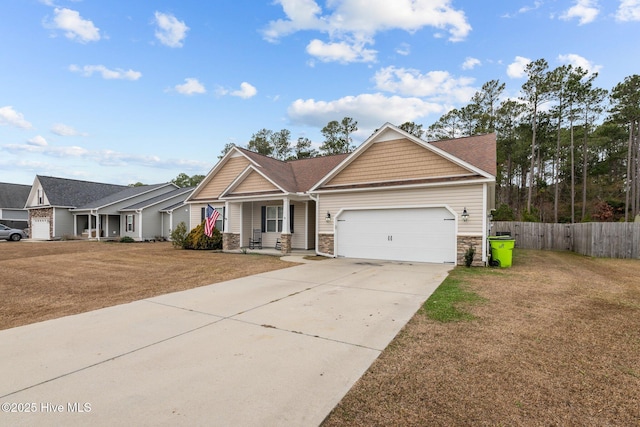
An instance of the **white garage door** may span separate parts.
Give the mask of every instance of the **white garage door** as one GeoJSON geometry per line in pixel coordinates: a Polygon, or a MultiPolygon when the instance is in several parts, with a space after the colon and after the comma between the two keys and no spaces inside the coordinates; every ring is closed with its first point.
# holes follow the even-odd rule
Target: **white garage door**
{"type": "Polygon", "coordinates": [[[342,257],[438,263],[456,263],[455,216],[445,208],[405,208],[398,209],[350,210],[344,211],[337,217],[336,230],[337,256],[342,257]]]}
{"type": "Polygon", "coordinates": [[[48,218],[32,218],[31,223],[30,238],[37,240],[50,240],[50,222],[48,218]]]}

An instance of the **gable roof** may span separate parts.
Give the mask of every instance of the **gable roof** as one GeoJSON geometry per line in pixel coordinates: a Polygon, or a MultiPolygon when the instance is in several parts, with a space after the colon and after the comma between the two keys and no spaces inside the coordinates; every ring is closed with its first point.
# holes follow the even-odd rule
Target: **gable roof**
{"type": "Polygon", "coordinates": [[[120,202],[125,200],[165,186],[175,186],[175,184],[167,183],[162,183],[160,184],[146,185],[130,187],[126,187],[120,191],[110,194],[107,196],[90,202],[85,205],[76,208],[75,210],[85,210],[102,208],[115,203],[120,202]]]}
{"type": "MultiPolygon", "coordinates": [[[[183,188],[177,188],[169,192],[161,194],[151,198],[142,201],[119,210],[124,211],[129,211],[146,208],[157,204],[165,202],[177,196],[184,195],[186,199],[186,194],[193,190],[193,187],[187,187],[183,188]]],[[[174,203],[175,204],[182,203],[182,201],[174,203]]]]}
{"type": "Polygon", "coordinates": [[[307,192],[317,181],[345,158],[348,154],[343,154],[286,161],[279,160],[238,147],[233,147],[211,170],[204,179],[196,188],[187,199],[187,201],[197,200],[199,194],[206,191],[205,188],[232,158],[242,157],[248,162],[247,166],[239,173],[233,177],[220,193],[222,195],[232,190],[241,184],[242,180],[253,173],[257,173],[277,187],[280,191],[290,193],[300,193],[307,192]]]}
{"type": "Polygon", "coordinates": [[[473,136],[444,140],[429,142],[434,146],[439,148],[495,176],[497,175],[496,140],[496,133],[473,136]]]}
{"type": "Polygon", "coordinates": [[[127,186],[101,183],[37,175],[36,178],[40,183],[47,198],[51,206],[71,207],[82,206],[128,188],[127,186]]]}
{"type": "Polygon", "coordinates": [[[306,192],[321,178],[349,155],[347,154],[342,154],[285,161],[279,160],[238,147],[238,149],[260,167],[262,174],[287,192],[306,192]]]}
{"type": "Polygon", "coordinates": [[[31,189],[30,185],[15,184],[7,183],[0,183],[0,209],[4,208],[9,209],[24,209],[31,189]]]}
{"type": "MultiPolygon", "coordinates": [[[[389,123],[385,124],[373,134],[353,152],[311,188],[311,191],[315,191],[328,184],[332,187],[330,182],[365,153],[373,145],[379,142],[396,141],[402,140],[413,143],[445,161],[459,168],[467,177],[486,178],[495,178],[496,145],[495,134],[484,135],[457,139],[457,140],[440,144],[442,142],[432,143],[423,140],[389,123]],[[491,162],[493,162],[493,173],[491,173],[491,162]],[[456,141],[464,141],[455,145],[456,141]],[[474,150],[467,152],[469,148],[474,150]]],[[[384,180],[377,183],[370,182],[357,184],[356,186],[375,186],[384,185],[384,180]]],[[[425,177],[414,182],[434,182],[442,180],[425,177]]],[[[458,172],[459,177],[447,177],[446,180],[457,179],[455,180],[466,179],[458,172]]],[[[403,180],[396,182],[387,182],[386,185],[393,184],[402,184],[403,180]]]]}

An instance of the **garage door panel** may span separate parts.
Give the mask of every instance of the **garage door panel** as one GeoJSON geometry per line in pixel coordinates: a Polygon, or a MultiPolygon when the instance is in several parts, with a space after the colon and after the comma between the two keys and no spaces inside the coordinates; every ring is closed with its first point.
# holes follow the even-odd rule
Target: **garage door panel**
{"type": "Polygon", "coordinates": [[[385,209],[345,211],[339,216],[336,228],[337,238],[337,254],[344,257],[426,262],[455,263],[455,222],[451,213],[445,208],[412,208],[410,209],[385,209]]]}
{"type": "Polygon", "coordinates": [[[31,223],[32,228],[30,231],[31,235],[30,237],[35,240],[50,240],[50,223],[49,219],[45,218],[32,218],[31,223]]]}

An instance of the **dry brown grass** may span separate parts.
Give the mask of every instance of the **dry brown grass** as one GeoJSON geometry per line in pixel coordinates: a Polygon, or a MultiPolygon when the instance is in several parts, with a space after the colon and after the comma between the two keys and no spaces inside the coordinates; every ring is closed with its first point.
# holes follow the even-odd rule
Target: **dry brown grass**
{"type": "MultiPolygon", "coordinates": [[[[439,323],[417,314],[328,417],[324,426],[503,426],[640,426],[640,260],[593,259],[567,253],[516,250],[513,268],[505,270],[487,269],[466,277],[469,289],[483,297],[486,302],[466,308],[477,317],[472,322],[439,323]]],[[[8,328],[252,274],[292,266],[275,257],[176,250],[166,243],[126,244],[88,242],[0,243],[0,329],[8,328]]]]}
{"type": "Polygon", "coordinates": [[[516,250],[513,269],[492,270],[468,276],[468,288],[487,300],[483,303],[466,308],[477,317],[474,321],[442,324],[428,319],[422,314],[416,315],[325,421],[326,426],[640,426],[640,260],[593,259],[567,253],[516,250]]]}
{"type": "Polygon", "coordinates": [[[41,242],[0,242],[0,329],[4,329],[129,302],[166,293],[178,291],[295,265],[272,256],[233,254],[226,254],[209,251],[191,251],[174,249],[170,243],[133,243],[129,244],[81,241],[41,242]]]}

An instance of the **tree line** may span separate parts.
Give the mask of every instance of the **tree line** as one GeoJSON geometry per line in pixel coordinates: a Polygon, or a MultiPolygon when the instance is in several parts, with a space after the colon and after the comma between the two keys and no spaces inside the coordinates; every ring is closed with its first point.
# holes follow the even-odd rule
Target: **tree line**
{"type": "MultiPolygon", "coordinates": [[[[331,121],[320,131],[325,139],[318,150],[312,147],[312,141],[305,137],[299,137],[294,145],[291,141],[291,132],[287,129],[275,131],[264,128],[253,134],[244,148],[257,153],[285,161],[352,152],[356,148],[352,143],[352,134],[358,130],[357,121],[349,117],[345,117],[340,121],[331,121]]],[[[218,157],[220,159],[236,144],[227,143],[218,157]]]]}
{"type": "Polygon", "coordinates": [[[596,87],[598,74],[568,64],[550,70],[546,59],[537,59],[526,66],[527,81],[522,85],[518,99],[501,99],[506,85],[496,80],[485,83],[466,106],[449,111],[424,132],[427,140],[448,139],[496,131],[498,164],[497,187],[497,218],[507,220],[516,219],[528,221],[564,222],[633,220],[640,210],[640,161],[638,140],[640,119],[640,75],[629,76],[610,90],[596,87]]]}
{"type": "MultiPolygon", "coordinates": [[[[484,84],[466,106],[450,110],[425,129],[421,124],[406,122],[398,126],[412,135],[427,141],[442,140],[495,132],[497,136],[496,219],[554,222],[608,221],[633,220],[640,212],[640,76],[634,75],[627,77],[610,90],[597,87],[597,73],[590,73],[583,68],[565,65],[550,69],[546,59],[539,59],[528,64],[525,70],[527,79],[522,86],[519,98],[505,98],[506,85],[498,80],[492,80],[484,84]]],[[[358,130],[357,121],[345,116],[341,121],[331,121],[321,130],[324,140],[318,149],[313,148],[312,141],[303,136],[291,143],[291,131],[262,129],[252,135],[245,148],[261,154],[282,160],[291,160],[351,152],[356,148],[352,143],[352,134],[358,130]]],[[[196,184],[202,179],[201,175],[189,177],[181,173],[176,180],[179,185],[196,184]]],[[[219,160],[235,145],[229,142],[222,150],[219,160]]]]}

